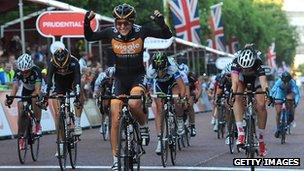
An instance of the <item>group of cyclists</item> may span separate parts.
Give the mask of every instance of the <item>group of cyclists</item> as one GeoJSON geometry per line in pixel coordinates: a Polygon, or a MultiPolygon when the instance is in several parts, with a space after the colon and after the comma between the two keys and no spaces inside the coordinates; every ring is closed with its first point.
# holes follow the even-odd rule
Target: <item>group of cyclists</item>
{"type": "Polygon", "coordinates": [[[275,83],[273,87],[270,89],[267,82],[265,70],[261,57],[262,53],[255,49],[255,44],[246,44],[244,48],[235,54],[235,59],[225,67],[221,73],[216,76],[213,91],[215,101],[212,124],[214,124],[214,131],[219,131],[217,125],[219,124],[217,119],[218,113],[218,104],[222,96],[228,93],[227,103],[232,105],[233,112],[238,135],[236,144],[240,146],[244,145],[245,139],[244,123],[243,123],[245,108],[243,95],[235,95],[239,93],[244,93],[244,91],[249,90],[255,92],[266,92],[259,94],[255,94],[255,108],[258,120],[256,132],[257,134],[259,149],[259,155],[264,157],[267,153],[266,146],[264,139],[265,135],[265,129],[267,121],[267,114],[266,105],[274,104],[276,111],[276,121],[277,129],[274,136],[279,139],[280,133],[280,118],[283,100],[284,99],[288,99],[293,103],[290,106],[290,115],[288,121],[289,126],[294,120],[294,109],[298,104],[300,100],[300,92],[298,87],[289,72],[285,71],[275,83]]]}
{"type": "MultiPolygon", "coordinates": [[[[164,52],[156,52],[151,59],[151,63],[146,71],[143,61],[144,39],[148,37],[153,37],[167,39],[172,37],[172,33],[166,24],[163,16],[157,9],[150,18],[160,27],[157,29],[135,25],[136,13],[135,8],[127,4],[120,4],[113,9],[114,26],[106,28],[100,31],[93,32],[90,26],[90,21],[95,17],[95,13],[90,11],[85,14],[84,23],[84,33],[86,41],[110,40],[114,54],[115,66],[111,67],[100,73],[95,82],[94,97],[105,94],[118,96],[123,95],[141,95],[149,97],[150,94],[179,94],[179,99],[174,101],[177,120],[177,135],[184,135],[184,115],[189,116],[190,133],[193,138],[196,134],[195,119],[193,104],[198,101],[201,95],[201,84],[196,76],[185,63],[178,64],[173,58],[169,58],[164,52]]],[[[294,99],[294,107],[298,105],[300,97],[299,91],[294,81],[289,73],[285,72],[275,84],[271,90],[268,86],[260,51],[256,50],[254,44],[247,44],[244,48],[235,54],[235,58],[223,71],[217,78],[214,92],[215,102],[224,92],[229,92],[228,100],[233,104],[233,109],[238,136],[236,144],[241,145],[245,143],[245,135],[243,125],[244,104],[242,95],[234,95],[248,89],[266,92],[266,94],[255,94],[256,104],[255,108],[258,118],[258,127],[257,132],[259,144],[259,156],[265,156],[267,152],[264,137],[267,118],[266,104],[274,101],[277,114],[277,126],[278,124],[282,102],[274,99],[294,99]],[[246,87],[249,82],[252,87],[246,87]]],[[[66,48],[62,42],[55,42],[50,46],[52,57],[47,67],[47,77],[43,78],[40,67],[35,66],[30,55],[24,54],[19,57],[16,62],[17,68],[13,84],[12,96],[16,95],[19,86],[23,83],[21,96],[34,95],[40,98],[31,100],[37,118],[37,122],[34,130],[37,134],[41,134],[41,108],[48,106],[50,92],[61,95],[72,92],[76,95],[74,102],[75,110],[75,135],[82,135],[80,121],[83,105],[83,93],[80,88],[81,78],[79,62],[66,48]]],[[[122,105],[122,101],[118,99],[114,99],[101,102],[108,107],[101,110],[108,110],[111,115],[110,141],[112,148],[113,161],[112,170],[118,170],[118,158],[117,154],[119,121],[122,105]]],[[[129,100],[129,107],[132,114],[140,126],[140,135],[145,138],[145,145],[149,144],[149,129],[147,125],[148,119],[145,104],[141,99],[129,100]]],[[[157,98],[153,98],[156,107],[155,116],[155,124],[158,142],[155,150],[156,154],[161,155],[161,141],[160,137],[161,125],[161,117],[164,106],[163,101],[157,98]]],[[[18,135],[22,138],[23,127],[21,114],[19,114],[18,127],[18,135]]],[[[58,100],[53,100],[52,105],[57,116],[54,121],[58,121],[58,114],[59,104],[58,100]]],[[[6,105],[12,105],[13,99],[6,99],[6,105]]],[[[21,101],[17,110],[22,111],[21,101]]],[[[217,118],[216,104],[214,117],[217,118]]],[[[275,134],[276,138],[280,134],[279,130],[275,134]]],[[[22,143],[19,148],[25,148],[22,143]]]]}

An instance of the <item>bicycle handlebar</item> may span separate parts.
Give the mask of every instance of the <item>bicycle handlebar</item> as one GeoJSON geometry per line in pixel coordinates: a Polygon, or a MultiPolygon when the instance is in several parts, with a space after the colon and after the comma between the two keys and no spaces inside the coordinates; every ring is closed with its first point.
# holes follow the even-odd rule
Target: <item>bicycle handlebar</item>
{"type": "Polygon", "coordinates": [[[59,99],[72,98],[77,96],[75,95],[61,95],[55,94],[57,95],[51,95],[47,98],[52,99],[59,99]]]}
{"type": "Polygon", "coordinates": [[[143,95],[121,95],[117,96],[101,96],[99,97],[103,100],[114,99],[125,100],[136,99],[140,99],[144,98],[143,95]]]}
{"type": "Polygon", "coordinates": [[[150,95],[152,98],[179,98],[179,95],[177,94],[154,94],[150,95]]]}
{"type": "Polygon", "coordinates": [[[243,92],[231,93],[234,95],[249,95],[262,94],[266,94],[266,91],[256,92],[247,91],[243,92]]]}
{"type": "Polygon", "coordinates": [[[14,96],[6,95],[6,98],[9,99],[17,98],[20,99],[30,99],[38,97],[38,95],[34,95],[33,97],[33,95],[25,96],[14,96]]]}

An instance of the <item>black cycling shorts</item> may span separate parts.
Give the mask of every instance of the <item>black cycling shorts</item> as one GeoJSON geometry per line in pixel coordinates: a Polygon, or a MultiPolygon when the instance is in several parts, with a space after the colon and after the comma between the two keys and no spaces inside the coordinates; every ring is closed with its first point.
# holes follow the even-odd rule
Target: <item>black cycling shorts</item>
{"type": "Polygon", "coordinates": [[[143,88],[144,89],[146,89],[146,85],[144,83],[145,78],[145,74],[143,74],[133,77],[123,77],[125,78],[120,77],[116,77],[114,81],[114,87],[113,91],[114,95],[118,96],[123,94],[130,95],[130,92],[133,87],[139,86],[143,88]]]}
{"type": "Polygon", "coordinates": [[[256,76],[243,76],[243,80],[241,80],[244,84],[245,88],[250,88],[250,90],[255,91],[260,88],[261,88],[261,85],[258,77],[256,76]],[[249,83],[252,85],[249,87],[247,87],[248,82],[249,83]]]}

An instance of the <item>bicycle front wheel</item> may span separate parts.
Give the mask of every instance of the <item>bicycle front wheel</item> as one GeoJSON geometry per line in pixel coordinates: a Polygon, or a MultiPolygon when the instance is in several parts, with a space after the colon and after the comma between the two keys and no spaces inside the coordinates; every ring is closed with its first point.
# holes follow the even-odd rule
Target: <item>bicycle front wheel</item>
{"type": "Polygon", "coordinates": [[[255,131],[253,130],[255,130],[254,126],[255,126],[254,118],[252,116],[248,118],[247,127],[247,145],[246,150],[247,158],[253,158],[255,157],[255,153],[256,151],[255,147],[254,143],[255,145],[254,137],[255,131]]]}
{"type": "Polygon", "coordinates": [[[168,134],[168,123],[167,121],[168,119],[165,113],[166,112],[164,112],[161,117],[162,117],[161,122],[161,138],[160,136],[161,142],[161,158],[162,166],[165,167],[166,167],[167,163],[168,155],[169,151],[168,134]]]}
{"type": "MultiPolygon", "coordinates": [[[[28,118],[24,118],[25,126],[25,130],[23,134],[23,137],[20,137],[19,135],[17,142],[18,157],[21,164],[24,164],[25,162],[25,160],[28,148],[28,139],[30,131],[30,124],[28,118]],[[21,147],[22,146],[24,147],[21,147]]],[[[25,116],[24,113],[23,116],[25,116]]]]}
{"type": "Polygon", "coordinates": [[[28,143],[26,138],[20,137],[19,137],[17,141],[18,157],[21,164],[24,164],[25,162],[25,160],[27,152],[27,145],[28,143]],[[25,145],[23,146],[26,148],[21,148],[21,146],[20,146],[22,142],[20,141],[23,141],[25,145]]]}
{"type": "Polygon", "coordinates": [[[58,125],[57,134],[57,156],[59,164],[61,170],[65,170],[66,168],[67,152],[68,154],[67,147],[67,129],[66,131],[67,126],[66,122],[63,116],[61,116],[66,114],[60,114],[58,125]]]}
{"type": "Polygon", "coordinates": [[[77,156],[77,148],[78,138],[79,138],[78,136],[74,136],[72,132],[70,131],[72,130],[69,130],[70,134],[69,132],[69,139],[68,137],[69,141],[67,142],[68,144],[68,149],[70,161],[71,166],[74,170],[76,168],[77,156]]]}
{"type": "Polygon", "coordinates": [[[286,111],[283,111],[281,114],[281,119],[280,128],[281,140],[281,144],[284,144],[286,141],[286,132],[287,122],[287,118],[286,111]]]}
{"type": "Polygon", "coordinates": [[[37,161],[39,152],[40,140],[40,136],[38,135],[36,135],[32,133],[30,138],[31,140],[30,144],[31,150],[31,154],[33,161],[37,161]]]}
{"type": "Polygon", "coordinates": [[[120,125],[118,133],[118,166],[119,170],[124,171],[128,171],[129,169],[129,148],[128,144],[127,129],[127,124],[123,118],[121,118],[120,121],[120,125]]]}
{"type": "Polygon", "coordinates": [[[170,143],[169,144],[171,157],[171,161],[172,165],[175,165],[176,161],[177,145],[177,137],[178,139],[177,130],[177,122],[176,118],[172,115],[171,114],[170,122],[171,120],[169,132],[170,137],[169,135],[170,142],[169,140],[170,143]]]}

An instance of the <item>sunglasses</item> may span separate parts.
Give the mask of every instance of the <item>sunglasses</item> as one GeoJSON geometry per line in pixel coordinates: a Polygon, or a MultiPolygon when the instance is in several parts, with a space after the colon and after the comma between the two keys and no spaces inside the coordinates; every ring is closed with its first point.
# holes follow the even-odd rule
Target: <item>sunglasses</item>
{"type": "Polygon", "coordinates": [[[30,72],[30,70],[24,70],[26,71],[22,71],[20,72],[24,75],[28,75],[30,72]]]}
{"type": "Polygon", "coordinates": [[[120,27],[123,25],[126,26],[130,26],[133,24],[131,22],[124,20],[120,20],[122,21],[118,20],[114,22],[116,23],[115,24],[120,27]]]}

